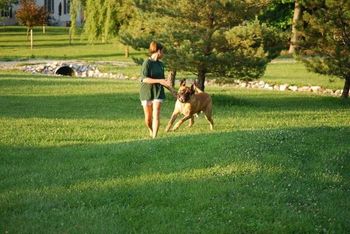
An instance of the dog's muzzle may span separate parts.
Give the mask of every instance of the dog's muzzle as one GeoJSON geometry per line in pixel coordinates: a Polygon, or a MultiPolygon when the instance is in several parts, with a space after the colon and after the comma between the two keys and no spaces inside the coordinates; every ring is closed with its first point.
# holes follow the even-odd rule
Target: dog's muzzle
{"type": "Polygon", "coordinates": [[[183,95],[179,95],[178,93],[177,98],[181,103],[185,103],[189,101],[190,97],[191,96],[183,95]]]}

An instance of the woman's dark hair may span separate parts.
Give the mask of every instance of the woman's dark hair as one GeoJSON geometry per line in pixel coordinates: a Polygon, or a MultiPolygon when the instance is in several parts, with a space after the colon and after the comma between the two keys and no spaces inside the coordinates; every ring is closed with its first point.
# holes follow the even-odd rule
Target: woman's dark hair
{"type": "Polygon", "coordinates": [[[152,41],[150,44],[149,49],[149,53],[152,54],[158,51],[158,50],[162,50],[164,48],[162,44],[155,41],[152,41]]]}

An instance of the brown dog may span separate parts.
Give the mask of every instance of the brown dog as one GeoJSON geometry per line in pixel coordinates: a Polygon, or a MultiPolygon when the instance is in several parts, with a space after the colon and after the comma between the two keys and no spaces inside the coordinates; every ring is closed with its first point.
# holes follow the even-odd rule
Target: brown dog
{"type": "Polygon", "coordinates": [[[165,130],[167,133],[171,127],[180,113],[181,113],[185,116],[176,123],[172,129],[173,131],[179,128],[180,125],[189,119],[189,127],[193,126],[194,120],[194,115],[203,112],[206,118],[210,124],[210,129],[212,130],[214,125],[212,117],[212,100],[210,96],[206,93],[202,91],[193,84],[190,88],[186,86],[186,80],[182,80],[180,83],[180,87],[177,93],[177,99],[173,113],[169,122],[165,130]]]}

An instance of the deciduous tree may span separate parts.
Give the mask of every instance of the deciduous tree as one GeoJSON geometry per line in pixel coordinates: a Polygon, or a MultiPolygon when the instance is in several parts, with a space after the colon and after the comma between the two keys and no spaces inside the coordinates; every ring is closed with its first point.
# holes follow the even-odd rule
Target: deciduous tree
{"type": "MultiPolygon", "coordinates": [[[[112,38],[117,37],[121,25],[126,23],[133,13],[133,5],[132,0],[71,0],[71,18],[76,19],[79,10],[83,10],[85,18],[83,29],[84,34],[88,39],[90,43],[97,41],[108,42],[112,38]]],[[[73,19],[70,29],[71,35],[74,35],[76,31],[76,23],[73,19]]],[[[125,54],[126,58],[128,55],[128,47],[126,47],[125,54]]]]}
{"type": "Polygon", "coordinates": [[[46,24],[48,16],[48,13],[44,7],[44,6],[37,6],[34,0],[21,0],[20,3],[19,9],[17,11],[16,16],[19,22],[27,27],[27,38],[29,34],[30,31],[31,37],[31,48],[33,48],[33,32],[32,30],[34,26],[42,25],[46,24]]]}
{"type": "MultiPolygon", "coordinates": [[[[102,42],[106,42],[117,35],[121,24],[125,22],[129,16],[128,15],[132,13],[131,1],[127,0],[86,0],[84,4],[80,4],[83,5],[85,18],[84,31],[88,38],[90,42],[101,40],[102,42]]],[[[81,2],[83,0],[73,0],[72,4],[79,1],[81,2]]]]}

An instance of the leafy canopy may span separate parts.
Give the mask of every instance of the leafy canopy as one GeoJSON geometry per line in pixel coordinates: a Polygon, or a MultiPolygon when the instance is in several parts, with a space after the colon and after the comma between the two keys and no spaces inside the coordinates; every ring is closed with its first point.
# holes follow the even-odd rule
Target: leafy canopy
{"type": "Polygon", "coordinates": [[[45,24],[47,21],[48,13],[45,9],[44,6],[37,6],[34,0],[21,0],[20,3],[19,9],[17,11],[16,16],[20,24],[27,26],[29,28],[33,28],[34,26],[41,25],[45,24]]]}

